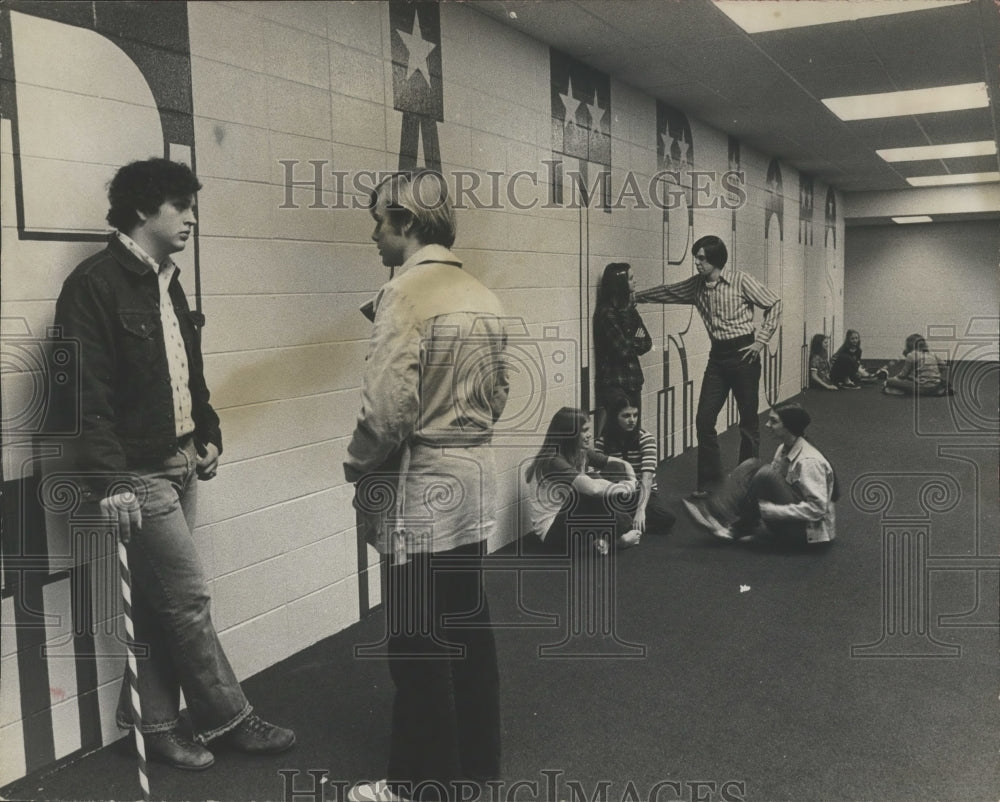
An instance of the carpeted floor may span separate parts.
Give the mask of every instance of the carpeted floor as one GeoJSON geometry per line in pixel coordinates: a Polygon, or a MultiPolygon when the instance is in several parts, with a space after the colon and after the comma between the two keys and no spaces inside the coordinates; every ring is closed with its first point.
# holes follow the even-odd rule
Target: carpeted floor
{"type": "MultiPolygon", "coordinates": [[[[495,800],[635,800],[860,801],[996,800],[1000,791],[1000,719],[997,714],[998,606],[997,370],[995,365],[954,371],[955,398],[915,399],[882,396],[874,386],[852,392],[806,392],[800,397],[814,416],[808,435],[836,466],[844,493],[837,510],[838,541],[826,551],[785,553],[718,542],[694,527],[678,501],[694,488],[694,450],[662,465],[658,483],[673,499],[678,522],[669,534],[649,533],[638,548],[619,553],[604,566],[611,572],[583,584],[558,560],[541,570],[520,571],[515,548],[491,556],[490,599],[497,630],[504,726],[504,785],[494,791],[495,800]]],[[[382,777],[387,753],[391,683],[383,661],[353,659],[354,646],[380,641],[384,620],[377,614],[244,682],[260,714],[296,729],[299,743],[289,754],[261,760],[221,752],[210,771],[192,775],[151,764],[152,798],[176,800],[335,800],[337,783],[382,777]],[[328,782],[313,795],[310,772],[326,772],[328,782]]],[[[3,788],[6,799],[138,799],[134,760],[114,745],[3,788]]],[[[722,437],[729,465],[736,456],[736,432],[722,437]]],[[[777,444],[763,431],[762,454],[770,455],[777,444]]]]}

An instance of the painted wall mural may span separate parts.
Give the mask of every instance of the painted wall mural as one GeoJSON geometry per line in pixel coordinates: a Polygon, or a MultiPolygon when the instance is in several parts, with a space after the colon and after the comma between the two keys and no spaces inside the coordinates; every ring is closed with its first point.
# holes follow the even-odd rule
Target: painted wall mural
{"type": "Polygon", "coordinates": [[[590,273],[590,212],[592,203],[610,215],[611,209],[611,102],[610,77],[570,57],[554,48],[550,48],[550,96],[552,143],[549,182],[549,202],[553,205],[564,205],[578,210],[580,222],[579,250],[578,313],[581,361],[580,370],[580,407],[589,410],[591,402],[591,322],[594,301],[591,290],[596,280],[590,273]]]}
{"type": "Polygon", "coordinates": [[[814,195],[814,182],[812,177],[802,174],[799,178],[799,212],[798,243],[812,246],[814,240],[813,227],[814,195]]]}
{"type": "Polygon", "coordinates": [[[831,347],[838,347],[836,327],[835,309],[839,307],[842,296],[843,279],[841,262],[837,253],[837,204],[836,195],[832,188],[828,188],[825,206],[824,256],[824,268],[823,272],[824,282],[823,294],[824,312],[824,326],[829,318],[828,333],[832,340],[831,347]]]}
{"type": "MultiPolygon", "coordinates": [[[[742,173],[741,154],[741,143],[736,137],[728,136],[728,169],[737,173],[742,173]]],[[[737,209],[733,208],[731,214],[731,239],[729,250],[731,258],[735,260],[738,256],[737,215],[737,209]]]]}
{"type": "MultiPolygon", "coordinates": [[[[764,216],[765,259],[763,276],[756,276],[779,296],[783,296],[784,263],[783,259],[784,207],[783,184],[780,163],[774,158],[768,166],[766,181],[766,194],[764,216]]],[[[768,405],[772,406],[778,402],[782,375],[783,337],[783,326],[780,326],[762,356],[762,376],[765,397],[768,405]]]]}
{"type": "MultiPolygon", "coordinates": [[[[666,200],[662,214],[662,237],[661,284],[682,280],[692,273],[690,250],[694,237],[693,188],[690,173],[694,165],[694,140],[689,121],[684,113],[661,102],[656,103],[657,146],[657,171],[662,174],[657,191],[660,198],[666,200]]],[[[696,312],[693,306],[664,307],[663,323],[662,388],[657,394],[657,434],[661,457],[672,457],[692,445],[692,427],[694,419],[694,382],[690,374],[688,351],[684,338],[690,331],[696,312]]]]}
{"type": "Polygon", "coordinates": [[[611,207],[610,169],[611,165],[611,96],[609,76],[584,64],[554,48],[550,48],[550,75],[552,130],[552,164],[550,198],[552,204],[576,203],[588,206],[595,195],[601,208],[610,213],[611,207]],[[570,190],[577,193],[567,202],[565,179],[572,175],[570,190]]]}
{"type": "Polygon", "coordinates": [[[415,169],[418,165],[422,145],[424,167],[441,170],[441,156],[437,125],[444,121],[444,109],[440,9],[437,3],[414,3],[392,2],[389,6],[393,84],[393,108],[403,114],[399,148],[398,170],[415,169]]]}

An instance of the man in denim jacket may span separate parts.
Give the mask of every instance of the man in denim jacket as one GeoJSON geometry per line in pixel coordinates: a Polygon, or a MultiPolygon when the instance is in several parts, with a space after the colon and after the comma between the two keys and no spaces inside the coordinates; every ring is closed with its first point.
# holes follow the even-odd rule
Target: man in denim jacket
{"type": "Polygon", "coordinates": [[[355,484],[359,527],[371,544],[390,556],[386,589],[389,668],[396,687],[387,780],[354,786],[348,799],[376,800],[457,798],[462,792],[457,783],[492,781],[500,776],[500,735],[497,656],[479,565],[487,538],[496,530],[496,470],[490,445],[495,424],[507,402],[506,339],[502,307],[494,294],[468,273],[449,249],[455,238],[455,222],[443,178],[435,172],[392,175],[378,186],[372,196],[373,236],[384,265],[399,271],[380,291],[370,308],[374,313],[362,393],[363,405],[345,463],[346,478],[355,484]]]}
{"type": "Polygon", "coordinates": [[[105,249],[82,262],[65,281],[57,303],[55,323],[79,346],[80,397],[65,400],[79,410],[80,432],[67,447],[69,467],[78,474],[84,499],[99,503],[127,547],[132,580],[132,607],[136,641],[149,649],[148,658],[137,661],[142,722],[133,721],[127,683],[123,683],[117,718],[120,727],[138,726],[145,735],[148,757],[184,770],[207,769],[215,760],[205,744],[215,742],[249,753],[277,753],[293,746],[294,732],[267,723],[254,714],[223,651],[210,616],[210,596],[193,537],[197,482],[214,478],[222,448],[219,419],[211,406],[203,373],[200,335],[201,315],[190,311],[171,255],[184,249],[195,229],[195,193],[202,187],[188,166],[156,158],[122,167],[110,183],[108,221],[116,230],[105,249]],[[183,690],[197,743],[178,733],[179,689],[183,690]]]}

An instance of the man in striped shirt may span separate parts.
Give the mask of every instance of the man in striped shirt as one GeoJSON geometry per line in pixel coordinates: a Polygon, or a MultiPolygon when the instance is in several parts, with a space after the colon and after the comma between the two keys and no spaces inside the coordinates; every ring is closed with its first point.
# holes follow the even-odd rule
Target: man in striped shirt
{"type": "Polygon", "coordinates": [[[759,455],[758,399],[761,370],[760,353],[768,344],[780,324],[781,300],[774,293],[749,274],[735,269],[723,270],[728,260],[727,248],[719,237],[708,235],[697,240],[692,248],[698,274],[677,283],[655,287],[636,294],[637,303],[694,304],[703,320],[712,343],[700,393],[696,417],[698,445],[697,496],[704,497],[724,477],[715,424],[731,390],[738,407],[741,440],[739,462],[759,455]],[[763,310],[763,319],[758,330],[754,326],[754,306],[763,310]]]}

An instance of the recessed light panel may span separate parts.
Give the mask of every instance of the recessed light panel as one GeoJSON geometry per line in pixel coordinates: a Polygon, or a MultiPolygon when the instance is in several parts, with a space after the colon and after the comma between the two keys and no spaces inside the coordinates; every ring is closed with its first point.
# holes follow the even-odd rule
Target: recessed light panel
{"type": "Polygon", "coordinates": [[[997,151],[995,143],[989,139],[983,141],[886,149],[875,150],[877,154],[887,162],[898,162],[994,155],[997,151]]]}
{"type": "Polygon", "coordinates": [[[898,224],[929,223],[933,222],[931,217],[927,216],[907,216],[903,217],[891,217],[892,221],[898,224]]]}
{"type": "Polygon", "coordinates": [[[950,185],[955,184],[966,184],[1000,182],[1000,172],[983,172],[962,174],[912,177],[907,179],[911,186],[921,187],[950,185]]]}
{"type": "Polygon", "coordinates": [[[823,99],[823,103],[842,120],[846,121],[943,112],[987,107],[989,103],[986,83],[975,83],[892,92],[823,99]]]}
{"type": "Polygon", "coordinates": [[[751,34],[762,32],[856,20],[871,17],[929,10],[966,3],[970,0],[824,0],[820,3],[801,0],[715,0],[715,5],[746,32],[751,34]]]}

